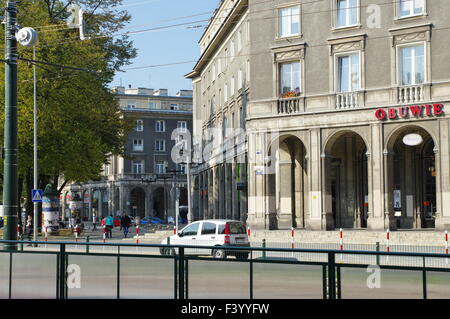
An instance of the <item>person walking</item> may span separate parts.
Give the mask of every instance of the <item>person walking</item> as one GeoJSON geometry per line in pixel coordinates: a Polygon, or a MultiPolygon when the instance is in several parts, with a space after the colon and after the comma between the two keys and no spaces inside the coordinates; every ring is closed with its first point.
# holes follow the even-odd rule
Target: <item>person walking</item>
{"type": "Polygon", "coordinates": [[[93,216],[92,214],[93,222],[93,227],[92,231],[98,230],[97,229],[97,218],[96,213],[97,212],[93,211],[93,216]]]}
{"type": "MultiPolygon", "coordinates": [[[[30,215],[28,215],[26,223],[26,228],[28,239],[31,242],[31,239],[33,235],[33,223],[32,216],[30,215]]],[[[28,246],[32,246],[31,243],[27,245],[28,246]]]]}
{"type": "Polygon", "coordinates": [[[114,227],[114,221],[113,216],[111,213],[106,219],[105,223],[107,231],[107,236],[108,238],[112,238],[112,230],[114,227]]]}
{"type": "Polygon", "coordinates": [[[129,227],[131,226],[131,219],[125,214],[123,214],[121,218],[121,227],[123,230],[124,236],[126,239],[129,231],[129,227]]]}

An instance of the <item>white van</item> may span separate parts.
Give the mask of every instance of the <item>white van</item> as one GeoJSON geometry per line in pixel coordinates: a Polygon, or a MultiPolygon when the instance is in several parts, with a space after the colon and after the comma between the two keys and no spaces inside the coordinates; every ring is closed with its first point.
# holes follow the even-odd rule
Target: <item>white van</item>
{"type": "MultiPolygon", "coordinates": [[[[186,226],[176,234],[165,239],[160,244],[195,246],[215,246],[210,252],[207,249],[185,248],[185,254],[203,255],[211,255],[215,258],[225,258],[228,256],[234,256],[240,259],[248,259],[249,251],[225,250],[224,246],[250,247],[246,227],[241,221],[229,220],[200,220],[192,223],[186,226]]],[[[174,248],[160,248],[161,255],[167,255],[176,253],[174,248]]]]}

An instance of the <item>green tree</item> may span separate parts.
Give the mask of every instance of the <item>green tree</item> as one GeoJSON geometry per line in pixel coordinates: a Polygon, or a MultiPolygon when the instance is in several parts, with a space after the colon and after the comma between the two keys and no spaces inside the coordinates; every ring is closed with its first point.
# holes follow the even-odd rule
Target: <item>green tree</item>
{"type": "MultiPolygon", "coordinates": [[[[45,0],[36,2],[26,1],[19,4],[18,23],[23,26],[34,27],[39,33],[39,41],[36,47],[36,60],[95,71],[89,72],[59,68],[51,65],[37,64],[38,148],[39,188],[44,188],[47,183],[63,175],[65,182],[60,186],[59,192],[68,181],[83,182],[98,178],[104,165],[112,155],[123,155],[127,132],[132,128],[132,118],[125,119],[121,114],[118,101],[108,88],[108,84],[112,81],[114,74],[131,61],[137,55],[132,42],[125,36],[103,36],[116,34],[130,21],[128,12],[118,10],[121,0],[78,1],[79,5],[85,10],[86,31],[92,38],[81,42],[78,29],[68,28],[67,21],[69,15],[67,9],[72,1],[45,0]]],[[[27,199],[27,212],[32,209],[30,195],[33,182],[33,71],[31,63],[20,61],[18,76],[18,105],[19,113],[18,128],[19,150],[19,194],[24,194],[27,199]]],[[[19,57],[32,60],[33,48],[19,47],[19,57]]],[[[3,142],[4,108],[0,114],[0,137],[3,142]]],[[[4,68],[3,63],[0,68],[0,77],[4,78],[4,68]]],[[[4,95],[0,94],[0,103],[4,105],[4,95]]],[[[0,86],[0,91],[4,93],[4,82],[0,86]]],[[[0,37],[4,39],[4,33],[0,31],[0,37]]]]}

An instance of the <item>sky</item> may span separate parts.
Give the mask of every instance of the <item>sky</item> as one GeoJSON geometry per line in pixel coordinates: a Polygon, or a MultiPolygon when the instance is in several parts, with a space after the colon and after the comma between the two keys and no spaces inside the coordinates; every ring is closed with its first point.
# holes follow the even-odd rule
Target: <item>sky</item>
{"type": "Polygon", "coordinates": [[[167,66],[154,67],[134,70],[126,70],[131,68],[166,64],[189,61],[195,61],[201,56],[198,42],[206,27],[208,21],[200,21],[210,19],[220,0],[124,0],[121,10],[126,10],[131,14],[132,19],[122,32],[129,31],[136,31],[197,21],[191,24],[168,29],[139,33],[130,35],[138,54],[131,65],[122,68],[126,71],[117,73],[111,86],[117,86],[121,84],[126,87],[130,85],[134,88],[141,87],[158,89],[163,88],[169,89],[169,94],[174,95],[181,89],[192,89],[191,80],[183,78],[185,74],[190,73],[196,62],[167,66]],[[200,26],[193,28],[188,26],[200,26]]]}

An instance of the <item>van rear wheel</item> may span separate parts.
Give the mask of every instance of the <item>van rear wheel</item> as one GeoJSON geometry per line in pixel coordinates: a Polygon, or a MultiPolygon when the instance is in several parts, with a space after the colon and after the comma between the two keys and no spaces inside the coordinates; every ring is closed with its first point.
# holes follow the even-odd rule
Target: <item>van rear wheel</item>
{"type": "Polygon", "coordinates": [[[221,258],[226,258],[226,255],[225,250],[221,249],[214,249],[212,252],[213,257],[216,258],[220,259],[221,258]]]}

